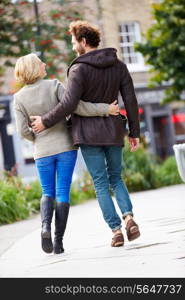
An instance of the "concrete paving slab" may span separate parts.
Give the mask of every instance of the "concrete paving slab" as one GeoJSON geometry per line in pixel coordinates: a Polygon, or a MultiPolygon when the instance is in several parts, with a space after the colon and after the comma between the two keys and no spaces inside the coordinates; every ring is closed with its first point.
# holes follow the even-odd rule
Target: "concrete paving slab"
{"type": "Polygon", "coordinates": [[[125,247],[113,248],[110,245],[112,234],[110,230],[103,220],[97,201],[93,200],[80,205],[71,207],[68,224],[64,241],[65,253],[58,255],[44,253],[41,249],[40,244],[40,216],[38,215],[26,221],[17,222],[10,225],[5,225],[0,227],[1,245],[0,249],[5,249],[1,251],[0,262],[0,277],[50,277],[68,278],[79,277],[83,278],[94,277],[119,277],[123,278],[136,277],[142,278],[157,277],[185,277],[185,184],[182,184],[153,190],[135,193],[131,193],[131,198],[133,203],[135,218],[140,227],[141,235],[137,240],[130,242],[127,241],[123,223],[123,230],[125,238],[125,247]],[[13,235],[14,229],[22,234],[13,235]]]}

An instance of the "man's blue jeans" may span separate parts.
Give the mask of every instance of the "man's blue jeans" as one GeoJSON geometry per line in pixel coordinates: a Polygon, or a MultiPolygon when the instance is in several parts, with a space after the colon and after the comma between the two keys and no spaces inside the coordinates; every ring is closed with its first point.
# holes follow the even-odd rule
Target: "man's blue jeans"
{"type": "Polygon", "coordinates": [[[72,178],[73,173],[77,157],[77,150],[72,150],[74,151],[69,151],[45,157],[40,158],[35,160],[36,165],[42,188],[42,193],[43,195],[55,198],[57,202],[65,202],[69,203],[70,199],[69,197],[72,178]]]}
{"type": "Polygon", "coordinates": [[[114,231],[121,228],[121,220],[119,216],[116,211],[110,192],[110,187],[111,187],[115,195],[116,200],[119,207],[124,218],[128,215],[133,215],[132,209],[132,205],[127,188],[123,181],[121,177],[122,163],[122,147],[116,146],[95,146],[81,145],[80,147],[85,162],[87,166],[88,170],[91,175],[93,180],[97,198],[101,209],[103,214],[104,219],[111,229],[114,231]]]}

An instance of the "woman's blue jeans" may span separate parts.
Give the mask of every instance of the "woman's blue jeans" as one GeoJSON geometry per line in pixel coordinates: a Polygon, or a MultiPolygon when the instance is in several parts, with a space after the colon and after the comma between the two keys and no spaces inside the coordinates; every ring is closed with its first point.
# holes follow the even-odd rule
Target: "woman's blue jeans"
{"type": "Polygon", "coordinates": [[[42,193],[43,195],[55,198],[57,202],[65,202],[70,203],[70,189],[72,178],[73,173],[77,157],[77,150],[72,150],[74,151],[69,151],[45,157],[40,158],[35,160],[36,165],[42,189],[42,193]]]}
{"type": "Polygon", "coordinates": [[[116,146],[95,146],[81,145],[80,147],[85,162],[87,166],[88,170],[92,177],[94,184],[97,198],[101,209],[103,214],[104,219],[111,229],[114,231],[121,228],[121,220],[119,216],[116,211],[110,192],[110,187],[111,187],[115,195],[116,200],[123,217],[125,217],[128,215],[133,215],[132,209],[132,205],[127,188],[123,181],[121,177],[122,163],[122,147],[116,146]]]}

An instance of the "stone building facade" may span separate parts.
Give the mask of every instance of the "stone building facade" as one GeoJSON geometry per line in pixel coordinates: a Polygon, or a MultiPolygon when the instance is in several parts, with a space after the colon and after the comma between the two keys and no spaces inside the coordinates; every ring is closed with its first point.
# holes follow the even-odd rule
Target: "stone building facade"
{"type": "MultiPolygon", "coordinates": [[[[144,59],[140,53],[136,53],[134,46],[134,41],[142,41],[146,32],[153,22],[151,11],[151,4],[155,2],[160,2],[160,0],[81,0],[76,0],[75,2],[82,7],[85,13],[85,19],[92,23],[98,25],[102,33],[101,43],[100,47],[113,47],[117,49],[118,57],[126,63],[133,80],[139,105],[140,116],[141,134],[145,139],[151,152],[158,155],[163,159],[174,154],[172,146],[176,143],[185,143],[185,108],[183,102],[174,103],[169,105],[160,105],[164,92],[165,86],[152,89],[148,89],[149,67],[145,63],[144,59]]],[[[10,129],[8,135],[12,135],[12,142],[8,138],[9,148],[12,144],[12,151],[15,152],[11,159],[8,160],[8,167],[4,161],[5,168],[9,168],[12,163],[14,156],[14,161],[17,162],[17,156],[20,163],[20,173],[24,175],[25,172],[32,174],[31,168],[33,163],[31,156],[31,149],[29,145],[19,139],[10,129]],[[21,142],[22,146],[24,155],[21,156],[21,142]]],[[[3,107],[5,97],[11,103],[12,96],[8,95],[9,84],[13,78],[12,69],[7,72],[5,80],[4,89],[0,101],[3,107]]],[[[0,131],[2,131],[5,138],[6,128],[3,122],[3,114],[0,114],[0,131]]],[[[40,2],[40,8],[50,8],[48,1],[44,0],[40,2]]],[[[119,97],[119,102],[124,114],[124,105],[119,97]]],[[[5,146],[1,135],[0,147],[5,146]]],[[[0,165],[3,160],[3,155],[0,155],[0,165]]]]}

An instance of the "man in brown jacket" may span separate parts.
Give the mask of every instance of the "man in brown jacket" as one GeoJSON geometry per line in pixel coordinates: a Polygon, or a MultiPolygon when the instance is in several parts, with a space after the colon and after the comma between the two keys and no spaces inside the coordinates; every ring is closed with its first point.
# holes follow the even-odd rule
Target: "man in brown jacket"
{"type": "Polygon", "coordinates": [[[121,115],[106,117],[81,117],[73,113],[77,106],[80,100],[97,103],[99,102],[112,103],[112,99],[118,99],[118,94],[120,91],[127,114],[129,131],[128,136],[131,151],[135,151],[139,145],[139,137],[140,133],[138,109],[138,105],[134,90],[132,79],[125,64],[117,58],[116,54],[117,50],[113,48],[97,49],[100,41],[100,33],[97,28],[84,21],[77,21],[70,24],[70,31],[72,38],[73,50],[77,52],[78,56],[71,64],[68,69],[68,82],[66,90],[61,102],[52,110],[40,117],[37,115],[32,127],[35,132],[39,132],[56,124],[63,117],[71,114],[73,143],[80,146],[83,157],[94,183],[97,197],[104,219],[113,232],[113,236],[111,246],[116,247],[124,245],[124,237],[121,228],[121,219],[117,213],[109,189],[111,187],[114,193],[123,218],[125,222],[127,237],[129,241],[133,240],[140,236],[139,228],[133,217],[132,203],[127,189],[121,177],[122,161],[122,148],[124,145],[124,140],[125,132],[121,115]]]}

